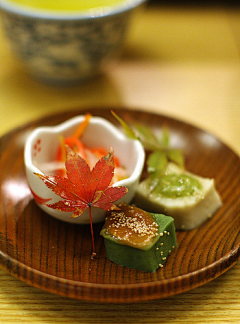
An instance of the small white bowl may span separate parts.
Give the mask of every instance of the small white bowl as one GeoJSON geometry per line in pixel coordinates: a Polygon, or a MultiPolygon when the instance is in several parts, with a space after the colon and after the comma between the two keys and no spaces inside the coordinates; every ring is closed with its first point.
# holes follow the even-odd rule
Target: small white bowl
{"type": "MultiPolygon", "coordinates": [[[[61,134],[65,137],[71,136],[80,123],[84,120],[84,116],[77,116],[59,125],[52,127],[41,127],[37,128],[31,133],[26,142],[25,147],[24,158],[26,173],[30,188],[37,203],[46,213],[60,220],[73,223],[84,224],[89,223],[89,213],[88,208],[79,218],[71,218],[72,213],[59,211],[46,206],[43,203],[50,199],[49,203],[53,203],[62,199],[51,191],[34,173],[47,174],[51,174],[51,170],[46,170],[55,159],[57,149],[59,145],[59,135],[61,134]]],[[[123,201],[129,203],[134,196],[144,166],[145,154],[142,144],[138,141],[127,138],[123,133],[112,124],[103,118],[97,117],[91,117],[89,124],[85,130],[81,140],[89,147],[93,147],[102,146],[109,150],[110,146],[113,148],[115,156],[119,158],[121,165],[126,167],[129,177],[123,180],[117,182],[112,186],[124,186],[128,188],[128,193],[115,203],[123,201]]],[[[104,221],[106,211],[101,209],[92,207],[92,215],[93,223],[104,221]]]]}

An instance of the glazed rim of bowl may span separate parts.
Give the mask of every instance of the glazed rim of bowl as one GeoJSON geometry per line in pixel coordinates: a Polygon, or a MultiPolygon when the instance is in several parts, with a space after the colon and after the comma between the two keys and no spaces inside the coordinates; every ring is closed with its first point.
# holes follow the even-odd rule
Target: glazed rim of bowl
{"type": "Polygon", "coordinates": [[[105,6],[93,9],[90,9],[79,11],[72,10],[68,12],[67,10],[65,11],[49,10],[32,8],[27,6],[15,3],[10,0],[0,0],[0,9],[7,11],[11,13],[17,14],[31,18],[48,19],[58,19],[65,20],[69,19],[74,20],[81,19],[79,20],[85,19],[100,18],[123,13],[131,10],[137,7],[143,3],[148,0],[124,0],[118,4],[111,6],[105,6]]]}

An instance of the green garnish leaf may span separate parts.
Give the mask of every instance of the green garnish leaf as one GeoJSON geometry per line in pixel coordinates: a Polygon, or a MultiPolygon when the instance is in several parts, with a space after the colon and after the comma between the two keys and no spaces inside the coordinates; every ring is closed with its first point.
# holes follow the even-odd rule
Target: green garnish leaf
{"type": "Polygon", "coordinates": [[[113,116],[119,121],[127,137],[140,140],[143,145],[145,149],[152,151],[147,160],[147,169],[150,174],[152,179],[159,176],[163,171],[169,161],[173,162],[179,166],[183,168],[184,166],[184,158],[182,152],[178,149],[173,149],[169,148],[170,144],[170,136],[167,127],[163,127],[162,130],[161,138],[158,138],[155,134],[152,129],[145,125],[138,123],[134,124],[131,129],[127,124],[127,123],[114,112],[112,111],[113,116]]]}
{"type": "Polygon", "coordinates": [[[163,147],[168,148],[170,144],[170,137],[168,129],[165,127],[163,127],[162,132],[162,145],[163,147]]]}
{"type": "Polygon", "coordinates": [[[132,128],[129,127],[125,121],[121,118],[113,111],[111,111],[111,112],[115,118],[119,121],[125,133],[125,135],[131,139],[138,139],[138,138],[132,128]]]}
{"type": "Polygon", "coordinates": [[[166,167],[168,161],[166,152],[162,151],[153,151],[149,156],[147,162],[147,170],[149,173],[153,173],[161,171],[166,167]]]}
{"type": "Polygon", "coordinates": [[[133,127],[135,131],[135,132],[145,148],[151,150],[159,150],[163,149],[163,147],[154,133],[150,128],[144,125],[140,124],[134,124],[133,127]]]}
{"type": "Polygon", "coordinates": [[[184,166],[184,158],[182,153],[181,150],[177,149],[172,149],[167,152],[167,157],[168,155],[169,160],[175,163],[181,167],[183,168],[184,166]]]}

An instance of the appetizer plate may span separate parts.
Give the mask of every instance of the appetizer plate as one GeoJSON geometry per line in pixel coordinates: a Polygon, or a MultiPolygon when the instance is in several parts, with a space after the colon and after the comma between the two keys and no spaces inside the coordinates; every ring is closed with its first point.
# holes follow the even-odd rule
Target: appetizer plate
{"type": "Polygon", "coordinates": [[[185,292],[208,282],[225,272],[239,260],[240,251],[240,158],[229,148],[211,134],[178,120],[151,113],[123,108],[93,108],[70,111],[45,117],[15,130],[0,138],[0,266],[14,276],[27,283],[52,293],[81,300],[97,302],[125,303],[158,299],[185,292]],[[56,125],[79,114],[90,113],[95,116],[100,116],[107,119],[119,128],[119,124],[111,114],[112,109],[129,123],[138,121],[151,127],[158,133],[163,125],[168,127],[172,139],[171,146],[182,149],[186,162],[186,168],[190,171],[205,177],[215,178],[217,189],[223,201],[223,205],[211,219],[195,230],[177,232],[178,248],[173,251],[162,268],[153,273],[147,273],[119,266],[106,259],[103,239],[99,234],[103,224],[95,224],[94,228],[97,259],[91,260],[92,245],[89,225],[82,225],[63,222],[48,215],[37,206],[29,189],[25,173],[23,154],[25,141],[29,134],[35,127],[56,125]]]}

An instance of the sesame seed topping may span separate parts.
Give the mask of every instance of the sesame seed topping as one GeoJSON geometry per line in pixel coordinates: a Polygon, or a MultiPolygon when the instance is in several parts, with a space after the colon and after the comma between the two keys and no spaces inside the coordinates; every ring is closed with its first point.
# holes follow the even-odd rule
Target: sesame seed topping
{"type": "MultiPolygon", "coordinates": [[[[129,229],[133,232],[142,236],[143,235],[148,235],[157,236],[158,234],[157,230],[158,226],[158,225],[155,221],[151,222],[153,223],[147,224],[144,218],[140,217],[134,217],[130,216],[126,217],[126,215],[122,212],[112,212],[111,216],[108,220],[113,221],[110,225],[112,228],[116,228],[125,227],[129,229]]],[[[160,233],[161,237],[164,233],[160,233]]]]}
{"type": "Polygon", "coordinates": [[[159,226],[152,215],[136,207],[130,206],[123,203],[117,206],[122,209],[112,211],[107,214],[105,225],[106,230],[118,240],[120,240],[126,244],[133,246],[147,246],[154,238],[159,236],[159,226]]]}

